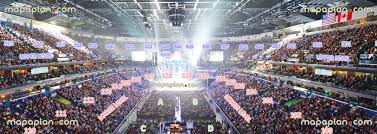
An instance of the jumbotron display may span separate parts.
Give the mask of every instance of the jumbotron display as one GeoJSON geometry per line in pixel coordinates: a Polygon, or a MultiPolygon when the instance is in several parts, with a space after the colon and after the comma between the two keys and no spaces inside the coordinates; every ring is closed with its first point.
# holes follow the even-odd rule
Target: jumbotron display
{"type": "Polygon", "coordinates": [[[0,9],[0,134],[7,134],[377,134],[377,2],[373,0],[349,0],[345,1],[313,0],[193,0],[189,1],[175,0],[67,0],[61,1],[15,0],[1,0],[0,9]]]}

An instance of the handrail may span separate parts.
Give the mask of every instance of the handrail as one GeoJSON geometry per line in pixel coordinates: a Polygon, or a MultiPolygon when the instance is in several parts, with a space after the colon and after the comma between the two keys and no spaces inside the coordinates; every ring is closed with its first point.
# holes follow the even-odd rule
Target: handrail
{"type": "MultiPolygon", "coordinates": [[[[327,99],[331,100],[345,104],[349,104],[350,103],[339,100],[329,97],[321,95],[316,93],[312,93],[313,95],[321,97],[327,99]]],[[[358,108],[366,110],[377,113],[377,111],[372,109],[367,108],[362,106],[355,106],[358,108]]],[[[273,83],[277,83],[278,82],[272,81],[270,81],[263,78],[253,76],[249,76],[257,79],[259,79],[275,84],[273,83]]],[[[306,93],[309,91],[302,91],[306,93]]]]}
{"type": "Polygon", "coordinates": [[[348,94],[349,96],[356,97],[361,97],[370,99],[377,100],[377,98],[374,96],[357,92],[352,91],[344,89],[345,88],[331,86],[327,85],[326,85],[323,83],[318,82],[309,80],[296,78],[292,78],[287,76],[283,76],[274,74],[268,74],[254,71],[250,70],[247,70],[243,72],[250,73],[256,73],[260,75],[272,77],[287,81],[287,80],[291,81],[295,83],[299,83],[307,85],[313,87],[320,87],[326,89],[327,89],[336,93],[338,93],[340,92],[348,94]]]}
{"type": "Polygon", "coordinates": [[[56,66],[72,65],[83,64],[87,62],[96,63],[101,62],[103,61],[74,61],[72,62],[58,62],[42,63],[28,64],[12,65],[6,65],[0,66],[0,70],[10,70],[21,69],[25,69],[39,67],[56,66]]]}
{"type": "Polygon", "coordinates": [[[25,91],[39,85],[47,85],[62,81],[75,79],[78,78],[89,75],[93,75],[102,73],[111,72],[112,70],[113,69],[108,69],[106,70],[100,71],[88,73],[82,74],[76,74],[63,77],[60,77],[54,78],[38,81],[33,82],[27,85],[22,86],[18,87],[10,88],[11,89],[0,90],[0,94],[7,94],[7,95],[19,92],[25,91]]]}
{"type": "Polygon", "coordinates": [[[377,73],[377,69],[375,68],[366,67],[362,67],[354,66],[355,64],[349,64],[353,66],[347,66],[330,65],[316,64],[298,63],[284,62],[266,61],[257,61],[257,62],[252,60],[248,60],[247,62],[254,63],[263,63],[277,65],[295,66],[300,66],[312,68],[332,69],[335,70],[352,71],[362,72],[367,73],[377,73]]]}
{"type": "MultiPolygon", "coordinates": [[[[80,81],[76,83],[72,83],[68,85],[66,84],[61,84],[58,86],[62,86],[57,90],[59,90],[66,87],[73,85],[77,85],[84,82],[92,80],[89,78],[88,79],[81,81],[80,81]]],[[[41,92],[36,92],[38,93],[34,93],[23,97],[12,99],[9,100],[13,102],[14,101],[15,101],[23,99],[37,95],[41,94],[41,92]]],[[[105,74],[98,76],[94,77],[96,78],[103,77],[106,75],[111,75],[116,73],[108,73],[110,74],[105,74]]],[[[53,92],[56,90],[50,90],[53,92]]]]}
{"type": "Polygon", "coordinates": [[[212,100],[214,100],[213,101],[216,106],[220,111],[222,116],[225,117],[226,122],[231,126],[233,130],[235,130],[237,134],[241,134],[240,133],[236,127],[234,125],[229,119],[228,117],[224,112],[218,105],[214,99],[212,98],[213,97],[209,95],[207,91],[205,92],[208,97],[212,100]]]}
{"type": "MultiPolygon", "coordinates": [[[[89,60],[75,61],[55,62],[43,63],[25,64],[7,65],[0,65],[0,70],[10,70],[21,69],[25,69],[39,67],[57,66],[72,65],[78,65],[86,63],[103,63],[110,62],[106,60],[102,60],[98,59],[100,60],[89,60]]],[[[112,61],[117,62],[123,61],[125,60],[114,60],[112,61]]]]}
{"type": "Polygon", "coordinates": [[[3,95],[8,95],[13,94],[19,92],[26,91],[33,88],[34,87],[39,85],[42,86],[47,85],[66,80],[70,80],[82,77],[84,76],[97,74],[101,73],[105,73],[113,71],[114,69],[118,70],[122,70],[127,69],[128,71],[132,71],[133,66],[124,66],[126,67],[117,68],[107,69],[100,71],[93,72],[87,73],[80,73],[69,75],[62,77],[57,77],[43,80],[39,81],[33,81],[29,83],[21,85],[16,87],[12,87],[8,89],[0,89],[0,94],[3,95]]]}
{"type": "Polygon", "coordinates": [[[140,100],[133,108],[125,117],[122,121],[113,132],[112,134],[122,134],[120,133],[124,130],[122,128],[129,117],[139,105],[142,101],[145,101],[145,98],[149,95],[150,95],[151,92],[150,92],[146,94],[140,99],[140,100]]]}

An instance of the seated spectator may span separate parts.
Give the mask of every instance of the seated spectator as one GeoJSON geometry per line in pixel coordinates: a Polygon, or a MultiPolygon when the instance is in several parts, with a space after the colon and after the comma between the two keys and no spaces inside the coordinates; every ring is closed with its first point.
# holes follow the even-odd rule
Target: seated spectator
{"type": "MultiPolygon", "coordinates": [[[[321,132],[321,127],[313,126],[303,126],[299,121],[303,119],[310,120],[315,120],[319,119],[322,120],[343,119],[340,117],[348,117],[347,120],[362,119],[366,120],[370,119],[374,122],[376,121],[377,113],[370,116],[362,112],[362,114],[355,114],[353,109],[364,111],[338,101],[331,100],[316,96],[306,96],[305,93],[286,87],[280,85],[282,84],[274,84],[265,81],[257,80],[252,77],[259,77],[252,74],[227,73],[226,77],[230,78],[237,79],[237,82],[249,83],[246,88],[252,88],[257,89],[258,93],[257,95],[246,95],[246,90],[236,90],[231,86],[227,86],[223,83],[215,83],[211,84],[209,92],[215,101],[225,113],[227,116],[241,133],[246,133],[250,132],[257,133],[316,133],[321,132]],[[248,124],[230,105],[223,97],[228,93],[252,118],[248,124]],[[294,119],[290,118],[290,112],[302,112],[302,119],[294,119]],[[262,104],[262,97],[273,97],[274,104],[262,104]],[[295,99],[301,100],[299,102],[290,106],[285,106],[285,103],[295,99]],[[351,114],[355,116],[347,116],[351,114]]],[[[341,126],[332,126],[335,133],[343,133],[347,132],[358,133],[364,133],[375,132],[376,124],[372,125],[360,126],[349,125],[341,126]]]]}
{"type": "Polygon", "coordinates": [[[59,89],[56,96],[46,96],[41,94],[11,102],[10,106],[7,106],[0,102],[0,113],[2,117],[0,120],[1,126],[0,131],[4,133],[23,133],[24,131],[23,127],[31,127],[29,126],[20,126],[16,125],[8,126],[5,122],[12,119],[19,120],[39,120],[40,118],[44,120],[50,120],[55,118],[55,110],[67,110],[67,117],[61,117],[61,119],[70,120],[77,120],[78,124],[65,125],[59,126],[49,126],[41,125],[35,126],[37,133],[111,133],[121,122],[142,97],[144,93],[144,88],[143,84],[133,84],[129,87],[122,87],[122,89],[114,90],[112,95],[106,96],[101,95],[100,92],[101,87],[109,87],[112,82],[118,82],[125,79],[129,79],[130,73],[121,73],[112,74],[99,77],[97,82],[89,81],[82,83],[82,86],[75,85],[59,89]],[[127,96],[129,99],[102,121],[97,118],[106,108],[117,100],[122,95],[127,96]],[[82,98],[89,96],[94,97],[95,99],[95,104],[83,104],[82,98]],[[72,104],[63,104],[56,98],[64,98],[70,101],[72,104]]]}

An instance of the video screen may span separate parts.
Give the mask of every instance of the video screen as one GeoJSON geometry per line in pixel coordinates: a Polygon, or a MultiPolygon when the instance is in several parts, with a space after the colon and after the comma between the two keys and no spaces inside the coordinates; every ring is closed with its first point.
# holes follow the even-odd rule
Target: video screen
{"type": "Polygon", "coordinates": [[[372,0],[0,0],[0,134],[377,134],[377,0],[372,0]]]}

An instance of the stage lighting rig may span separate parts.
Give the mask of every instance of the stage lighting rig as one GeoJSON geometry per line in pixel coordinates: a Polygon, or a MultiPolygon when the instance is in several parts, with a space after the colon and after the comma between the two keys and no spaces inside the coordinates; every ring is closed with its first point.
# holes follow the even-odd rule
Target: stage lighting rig
{"type": "Polygon", "coordinates": [[[182,27],[184,24],[186,14],[186,10],[185,12],[184,8],[173,8],[168,11],[169,19],[170,20],[173,27],[182,27]]]}

